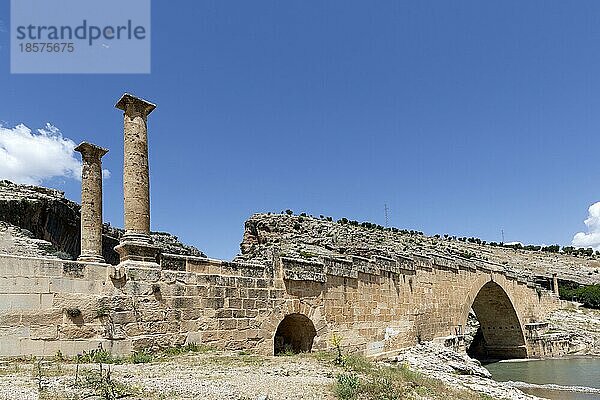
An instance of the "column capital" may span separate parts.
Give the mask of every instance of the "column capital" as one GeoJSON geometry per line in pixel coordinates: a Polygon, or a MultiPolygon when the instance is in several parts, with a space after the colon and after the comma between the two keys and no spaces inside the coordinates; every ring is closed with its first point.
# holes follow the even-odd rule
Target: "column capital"
{"type": "Polygon", "coordinates": [[[144,117],[150,114],[156,107],[156,105],[152,103],[128,93],[124,93],[115,105],[116,108],[124,111],[126,115],[142,114],[144,117]]]}
{"type": "Polygon", "coordinates": [[[92,156],[90,157],[99,159],[105,155],[109,150],[91,143],[84,141],[74,148],[74,150],[82,154],[82,156],[87,157],[92,156]]]}

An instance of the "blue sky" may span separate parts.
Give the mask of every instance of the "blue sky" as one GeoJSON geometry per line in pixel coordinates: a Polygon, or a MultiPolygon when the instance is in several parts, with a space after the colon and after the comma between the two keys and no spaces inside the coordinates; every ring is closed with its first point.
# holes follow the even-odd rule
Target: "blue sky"
{"type": "MultiPolygon", "coordinates": [[[[122,113],[112,107],[123,92],[130,92],[157,103],[158,109],[149,117],[152,229],[169,231],[215,258],[230,258],[238,252],[245,219],[255,212],[291,210],[384,223],[384,203],[390,208],[390,225],[421,230],[428,234],[445,233],[499,241],[502,228],[507,241],[568,245],[577,231],[583,231],[588,206],[600,200],[598,148],[600,136],[600,1],[527,1],[377,1],[152,1],[152,73],[148,75],[10,75],[9,70],[9,6],[5,0],[0,4],[0,122],[9,129],[21,123],[35,130],[50,122],[76,144],[84,139],[111,149],[103,162],[112,175],[105,182],[105,220],[122,227],[122,113]]],[[[43,183],[64,190],[69,198],[79,200],[79,181],[68,177],[55,177],[43,183]]]]}

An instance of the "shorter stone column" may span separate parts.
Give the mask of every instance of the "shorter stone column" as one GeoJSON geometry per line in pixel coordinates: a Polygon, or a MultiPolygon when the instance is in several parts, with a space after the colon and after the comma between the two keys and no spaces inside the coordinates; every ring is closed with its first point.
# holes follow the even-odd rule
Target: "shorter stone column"
{"type": "Polygon", "coordinates": [[[558,297],[559,295],[559,286],[558,282],[557,273],[554,273],[553,276],[553,283],[552,288],[554,292],[558,297]]]}
{"type": "Polygon", "coordinates": [[[101,159],[108,151],[108,150],[90,143],[83,142],[74,149],[82,154],[82,179],[81,210],[81,251],[77,261],[97,262],[104,263],[105,261],[102,255],[102,224],[103,220],[102,213],[102,164],[101,159]]]}

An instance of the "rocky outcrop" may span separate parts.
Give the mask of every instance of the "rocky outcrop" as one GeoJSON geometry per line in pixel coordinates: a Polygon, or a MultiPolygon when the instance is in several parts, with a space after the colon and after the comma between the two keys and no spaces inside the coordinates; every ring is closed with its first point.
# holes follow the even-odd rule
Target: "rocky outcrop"
{"type": "Polygon", "coordinates": [[[570,303],[566,308],[555,311],[547,317],[550,327],[551,332],[566,332],[569,336],[571,347],[578,350],[575,354],[586,355],[600,356],[600,310],[588,309],[580,306],[576,303],[570,303]]]}
{"type": "Polygon", "coordinates": [[[79,212],[80,208],[78,204],[64,198],[64,194],[58,190],[26,185],[18,185],[8,181],[0,181],[0,220],[31,232],[35,238],[44,240],[51,243],[57,250],[75,256],[79,254],[80,239],[79,228],[79,212]]]}
{"type": "Polygon", "coordinates": [[[594,255],[585,257],[556,253],[547,253],[540,251],[519,250],[462,241],[448,235],[427,236],[419,232],[386,228],[372,224],[362,227],[351,221],[335,222],[323,217],[319,218],[304,215],[270,214],[254,214],[245,224],[244,238],[240,246],[241,254],[240,259],[250,260],[271,259],[273,251],[284,256],[309,259],[314,259],[324,256],[342,257],[351,255],[372,258],[376,256],[396,259],[414,254],[436,253],[467,258],[475,258],[488,261],[501,266],[509,273],[533,281],[549,288],[550,284],[548,277],[556,272],[561,280],[587,284],[600,283],[600,257],[594,255]]]}
{"type": "MultiPolygon", "coordinates": [[[[150,235],[154,244],[160,248],[162,253],[200,257],[206,257],[206,255],[195,247],[181,243],[176,236],[166,232],[151,232],[150,235]]],[[[104,224],[103,231],[103,254],[107,262],[116,265],[119,261],[119,256],[113,249],[118,244],[120,239],[125,232],[123,229],[110,226],[110,224],[104,224]]]]}
{"type": "MultiPolygon", "coordinates": [[[[9,181],[0,181],[0,221],[5,223],[0,225],[0,252],[19,255],[48,256],[76,259],[80,252],[80,205],[65,198],[64,193],[54,189],[35,186],[15,184],[9,181]]],[[[192,246],[185,245],[178,241],[177,237],[165,232],[155,232],[150,235],[162,252],[174,254],[205,257],[204,253],[192,246]]],[[[124,232],[124,230],[105,224],[103,228],[103,256],[108,263],[115,264],[119,263],[119,256],[114,250],[124,232]]]]}
{"type": "Polygon", "coordinates": [[[63,255],[59,252],[56,249],[50,242],[35,238],[31,232],[0,220],[0,253],[13,254],[34,257],[45,257],[58,258],[63,255]]]}
{"type": "Polygon", "coordinates": [[[448,386],[458,389],[468,389],[478,392],[495,399],[526,400],[538,399],[537,397],[526,394],[506,383],[493,381],[489,371],[483,367],[478,361],[470,358],[466,355],[443,346],[431,343],[425,343],[404,350],[398,355],[383,361],[392,364],[405,363],[426,376],[441,381],[448,386]]]}

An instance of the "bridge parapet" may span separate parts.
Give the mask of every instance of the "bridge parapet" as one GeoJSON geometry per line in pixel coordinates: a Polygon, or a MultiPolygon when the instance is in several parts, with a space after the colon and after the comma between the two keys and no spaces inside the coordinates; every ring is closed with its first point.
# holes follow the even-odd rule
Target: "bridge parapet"
{"type": "Polygon", "coordinates": [[[356,269],[360,272],[367,274],[376,275],[380,275],[380,270],[375,261],[364,257],[356,256],[352,256],[352,261],[356,269]]]}
{"type": "Polygon", "coordinates": [[[474,263],[469,259],[462,257],[456,257],[455,260],[457,266],[458,266],[459,270],[463,270],[473,272],[477,271],[477,267],[475,263],[474,263]]]}
{"type": "Polygon", "coordinates": [[[226,261],[202,257],[189,256],[170,254],[161,254],[160,264],[162,270],[179,271],[191,272],[205,274],[212,274],[230,276],[239,276],[259,278],[266,278],[270,277],[272,269],[263,264],[234,261],[226,261]]]}
{"type": "Polygon", "coordinates": [[[315,261],[310,261],[294,258],[280,257],[283,271],[283,278],[288,280],[301,281],[310,281],[321,282],[323,283],[327,281],[325,271],[325,266],[323,262],[315,261]]]}
{"type": "Polygon", "coordinates": [[[397,262],[399,269],[399,273],[406,275],[412,275],[416,273],[416,268],[414,259],[403,255],[397,255],[397,262]]]}
{"type": "Polygon", "coordinates": [[[518,276],[517,279],[517,283],[522,285],[526,285],[528,281],[526,278],[527,277],[522,276],[518,276]]]}
{"type": "MultiPolygon", "coordinates": [[[[503,275],[507,280],[526,285],[531,288],[546,291],[543,287],[522,276],[506,270],[506,266],[485,260],[473,258],[469,259],[458,256],[451,256],[434,253],[414,254],[410,257],[402,254],[396,254],[395,258],[376,255],[370,258],[353,255],[349,258],[324,256],[312,260],[290,257],[280,257],[284,279],[323,282],[327,282],[327,275],[355,279],[359,279],[359,273],[371,275],[381,275],[381,271],[395,275],[415,275],[420,270],[427,272],[437,269],[451,271],[457,273],[461,271],[476,273],[503,275]]],[[[243,269],[244,265],[240,263],[230,263],[202,258],[198,258],[204,264],[216,263],[222,270],[226,264],[231,264],[237,269],[243,269]]],[[[248,267],[261,269],[265,267],[259,264],[248,264],[248,267]]]]}
{"type": "Polygon", "coordinates": [[[356,279],[358,276],[358,271],[353,268],[353,262],[346,259],[325,257],[324,256],[323,261],[325,268],[326,274],[356,279]]]}
{"type": "Polygon", "coordinates": [[[422,270],[431,271],[433,268],[433,264],[431,258],[425,255],[416,253],[412,255],[415,262],[416,269],[418,270],[422,270]]]}
{"type": "Polygon", "coordinates": [[[384,271],[395,274],[399,274],[400,272],[400,268],[395,260],[391,258],[380,256],[374,256],[373,260],[375,264],[379,266],[380,271],[384,271]]]}
{"type": "Polygon", "coordinates": [[[428,257],[429,257],[434,267],[439,268],[451,270],[458,271],[458,265],[453,257],[450,257],[436,253],[428,253],[428,257]]]}

